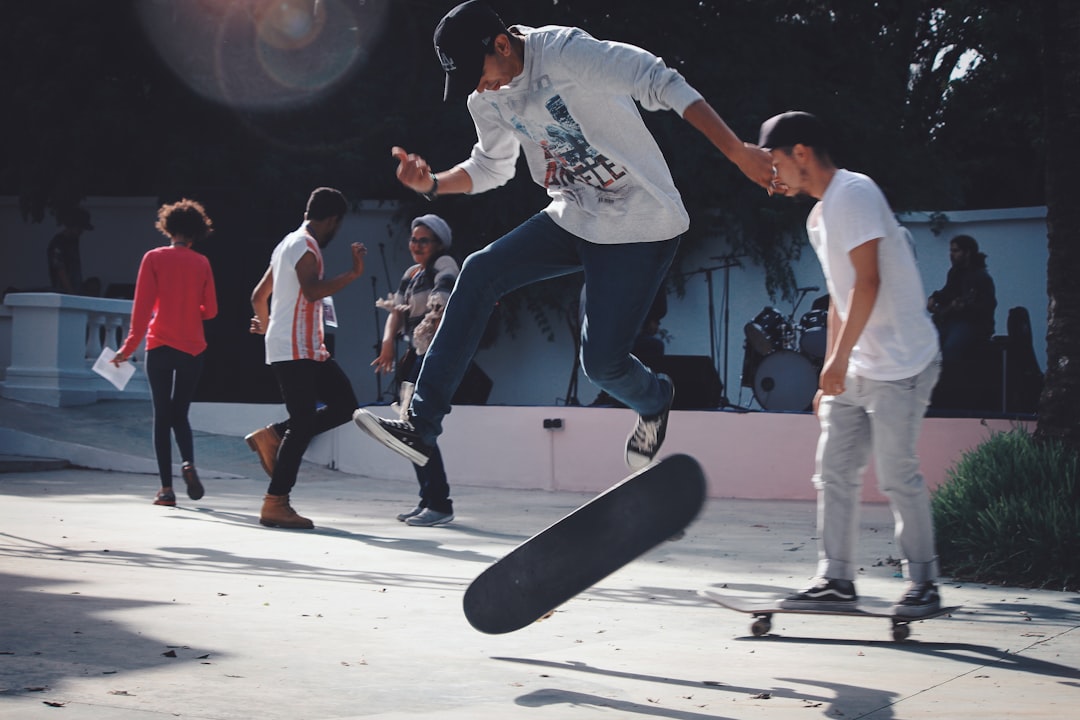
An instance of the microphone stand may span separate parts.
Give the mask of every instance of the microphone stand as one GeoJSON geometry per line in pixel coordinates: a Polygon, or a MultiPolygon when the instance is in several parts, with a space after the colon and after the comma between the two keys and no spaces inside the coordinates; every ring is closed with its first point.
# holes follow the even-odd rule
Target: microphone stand
{"type": "MultiPolygon", "coordinates": [[[[723,391],[721,403],[721,407],[725,407],[731,403],[727,397],[728,385],[728,361],[730,338],[730,271],[732,267],[742,267],[742,263],[737,259],[743,256],[733,253],[725,255],[712,257],[711,259],[721,261],[719,268],[724,270],[724,283],[722,300],[724,329],[723,376],[723,391]]],[[[712,291],[710,286],[710,306],[712,301],[712,291]]]]}
{"type": "MultiPolygon", "coordinates": [[[[389,294],[394,292],[388,268],[384,242],[378,242],[385,279],[389,294]]],[[[374,346],[374,351],[377,358],[381,352],[382,334],[380,328],[378,309],[376,306],[375,311],[375,326],[376,340],[374,346]]],[[[377,381],[377,402],[383,402],[382,378],[383,372],[379,369],[376,373],[377,381]]],[[[393,387],[393,378],[386,389],[393,399],[397,394],[397,389],[393,387]]],[[[373,299],[377,301],[376,279],[373,274],[372,283],[373,299]]],[[[397,359],[397,337],[394,341],[394,358],[397,359]]],[[[388,225],[387,232],[392,235],[392,231],[388,225]]]]}
{"type": "MultiPolygon", "coordinates": [[[[372,306],[374,317],[375,342],[373,347],[376,357],[381,353],[381,336],[379,318],[379,310],[375,303],[378,301],[377,280],[373,275],[371,279],[372,285],[372,306]]],[[[377,395],[376,402],[383,403],[382,376],[381,370],[376,372],[376,387],[377,395]]]]}

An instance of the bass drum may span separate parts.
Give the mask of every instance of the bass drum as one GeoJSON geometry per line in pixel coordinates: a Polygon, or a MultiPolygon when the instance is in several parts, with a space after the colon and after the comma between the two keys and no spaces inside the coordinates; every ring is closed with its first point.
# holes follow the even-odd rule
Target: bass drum
{"type": "Polygon", "coordinates": [[[812,403],[818,387],[818,371],[808,357],[793,351],[782,350],[773,353],[764,358],[757,367],[754,378],[753,395],[762,408],[771,411],[803,411],[811,409],[812,403]]]}

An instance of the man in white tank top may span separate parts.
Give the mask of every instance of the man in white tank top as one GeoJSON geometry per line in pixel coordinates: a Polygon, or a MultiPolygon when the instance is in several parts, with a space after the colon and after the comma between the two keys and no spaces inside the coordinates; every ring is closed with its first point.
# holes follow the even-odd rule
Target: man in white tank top
{"type": "Polygon", "coordinates": [[[287,420],[254,431],[245,438],[271,479],[260,516],[260,524],[271,527],[313,529],[313,521],[294,512],[289,500],[303,456],[312,437],[349,421],[357,404],[350,382],[324,345],[323,312],[327,299],[363,274],[366,249],[362,243],[352,243],[352,268],[332,278],[325,280],[321,249],[327,246],[341,227],[348,208],[344,195],[332,188],[317,188],[309,198],[303,224],[288,235],[274,248],[268,269],[252,293],[251,333],[265,334],[266,360],[273,370],[289,415],[287,420]]]}

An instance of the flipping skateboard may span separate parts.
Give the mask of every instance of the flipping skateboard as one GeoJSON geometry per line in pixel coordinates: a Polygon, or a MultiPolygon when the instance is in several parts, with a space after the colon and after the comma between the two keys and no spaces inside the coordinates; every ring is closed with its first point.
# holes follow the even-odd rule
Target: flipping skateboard
{"type": "Polygon", "coordinates": [[[698,462],[687,455],[675,454],[638,471],[515,548],[476,577],[464,594],[463,610],[471,626],[484,633],[499,634],[516,631],[550,614],[554,609],[659,544],[678,535],[698,515],[706,496],[706,479],[698,462]]]}
{"type": "Polygon", "coordinates": [[[729,609],[752,615],[751,633],[758,637],[768,634],[771,629],[771,618],[773,614],[799,614],[885,618],[891,620],[892,639],[899,642],[908,638],[910,634],[910,623],[939,617],[956,611],[962,606],[949,606],[918,616],[901,616],[892,611],[892,606],[883,602],[863,601],[852,610],[818,610],[786,609],[779,606],[782,598],[760,599],[748,599],[720,594],[706,589],[701,594],[709,600],[729,609]]]}

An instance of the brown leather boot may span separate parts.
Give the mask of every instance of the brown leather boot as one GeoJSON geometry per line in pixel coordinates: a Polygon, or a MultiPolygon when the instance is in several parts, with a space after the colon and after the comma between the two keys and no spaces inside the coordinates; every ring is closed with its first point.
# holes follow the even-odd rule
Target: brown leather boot
{"type": "Polygon", "coordinates": [[[291,529],[313,529],[314,525],[311,520],[297,514],[290,504],[289,495],[277,496],[267,494],[264,498],[259,523],[268,527],[277,527],[291,529]]]}
{"type": "Polygon", "coordinates": [[[261,428],[245,436],[245,440],[251,449],[258,454],[261,465],[268,476],[272,478],[277,455],[282,440],[272,424],[261,428]]]}

